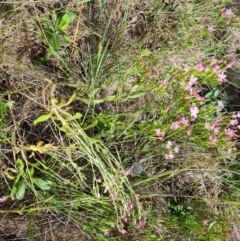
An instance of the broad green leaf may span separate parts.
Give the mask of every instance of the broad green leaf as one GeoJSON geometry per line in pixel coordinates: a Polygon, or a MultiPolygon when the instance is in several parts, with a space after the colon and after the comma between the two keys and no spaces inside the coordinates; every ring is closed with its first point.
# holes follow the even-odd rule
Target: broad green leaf
{"type": "Polygon", "coordinates": [[[82,118],[82,114],[78,112],[74,114],[76,115],[73,116],[74,119],[81,119],[82,118]]]}
{"type": "Polygon", "coordinates": [[[75,16],[75,14],[71,12],[68,12],[64,13],[60,19],[58,27],[58,29],[62,31],[66,29],[70,23],[74,20],[75,16]]]}
{"type": "Polygon", "coordinates": [[[105,101],[102,99],[95,99],[91,101],[95,104],[103,103],[105,101]]]}
{"type": "Polygon", "coordinates": [[[24,181],[25,180],[21,180],[16,186],[17,190],[15,196],[17,197],[15,198],[19,200],[23,199],[24,195],[25,195],[26,185],[24,181]]]}
{"type": "Polygon", "coordinates": [[[54,51],[58,51],[60,47],[60,43],[59,36],[58,34],[54,34],[53,36],[52,34],[52,38],[49,40],[49,44],[53,49],[54,51]]]}
{"type": "Polygon", "coordinates": [[[45,190],[50,190],[51,188],[52,182],[48,180],[46,180],[46,181],[40,178],[34,178],[33,180],[34,184],[36,184],[40,189],[45,190]]]}
{"type": "Polygon", "coordinates": [[[115,95],[111,95],[106,97],[103,99],[106,101],[112,101],[116,100],[117,96],[115,95]]]}
{"type": "Polygon", "coordinates": [[[40,116],[33,122],[34,126],[39,123],[42,122],[43,122],[49,119],[52,115],[51,113],[43,115],[40,116]]]}
{"type": "Polygon", "coordinates": [[[24,164],[22,160],[18,158],[16,161],[16,163],[18,167],[21,172],[24,172],[24,164]]]}

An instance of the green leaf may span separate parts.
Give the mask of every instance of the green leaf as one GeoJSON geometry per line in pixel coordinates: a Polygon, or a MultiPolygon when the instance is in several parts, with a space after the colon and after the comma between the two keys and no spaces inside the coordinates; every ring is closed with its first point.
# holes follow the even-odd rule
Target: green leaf
{"type": "Polygon", "coordinates": [[[75,19],[75,14],[71,12],[67,12],[65,13],[64,13],[60,19],[58,27],[58,29],[62,31],[66,29],[71,22],[75,19]]]}
{"type": "Polygon", "coordinates": [[[62,34],[64,35],[62,36],[66,42],[71,42],[71,38],[66,34],[62,34]]]}
{"type": "Polygon", "coordinates": [[[52,50],[57,51],[58,51],[60,47],[60,43],[59,36],[56,32],[55,34],[53,34],[51,39],[49,40],[49,44],[52,48],[52,50]]]}
{"type": "Polygon", "coordinates": [[[76,115],[73,116],[74,119],[81,119],[82,118],[82,114],[78,112],[74,114],[76,115]]]}
{"type": "Polygon", "coordinates": [[[56,22],[57,20],[57,14],[54,10],[51,15],[53,21],[56,22]]]}
{"type": "Polygon", "coordinates": [[[24,172],[24,164],[22,160],[18,158],[16,161],[16,163],[18,167],[21,172],[24,172]]]}
{"type": "Polygon", "coordinates": [[[103,99],[106,101],[112,101],[116,100],[117,96],[115,95],[111,95],[106,97],[103,99]]]}
{"type": "Polygon", "coordinates": [[[19,200],[23,199],[24,195],[25,195],[26,185],[24,180],[21,180],[16,186],[17,190],[15,196],[17,197],[15,198],[19,200]]]}
{"type": "Polygon", "coordinates": [[[42,122],[43,122],[49,119],[52,115],[51,113],[48,114],[39,116],[34,122],[33,121],[34,126],[39,123],[42,122]]]}
{"type": "Polygon", "coordinates": [[[36,184],[40,189],[45,190],[50,190],[51,188],[52,182],[48,180],[46,180],[46,181],[40,178],[34,178],[33,180],[34,184],[36,184]]]}

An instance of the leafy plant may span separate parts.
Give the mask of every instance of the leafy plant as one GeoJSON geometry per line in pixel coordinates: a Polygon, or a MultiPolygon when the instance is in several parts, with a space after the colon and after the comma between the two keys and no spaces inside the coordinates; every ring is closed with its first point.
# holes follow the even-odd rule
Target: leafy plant
{"type": "Polygon", "coordinates": [[[44,39],[47,45],[49,46],[47,52],[46,56],[40,58],[39,61],[44,62],[54,54],[54,53],[60,51],[61,41],[71,42],[70,36],[64,31],[68,28],[69,24],[73,22],[75,18],[75,15],[72,11],[68,10],[65,11],[58,12],[54,11],[51,13],[50,17],[44,16],[41,17],[42,24],[39,28],[41,35],[44,39]]]}

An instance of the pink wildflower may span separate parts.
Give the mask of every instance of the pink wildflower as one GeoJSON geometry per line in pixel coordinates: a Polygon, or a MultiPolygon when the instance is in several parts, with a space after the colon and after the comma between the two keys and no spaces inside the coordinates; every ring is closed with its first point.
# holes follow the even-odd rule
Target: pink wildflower
{"type": "Polygon", "coordinates": [[[219,82],[220,84],[224,82],[227,82],[226,76],[227,77],[224,73],[223,71],[219,73],[218,72],[219,82]]]}
{"type": "Polygon", "coordinates": [[[115,228],[115,224],[113,223],[111,223],[111,228],[115,228]]]}
{"type": "Polygon", "coordinates": [[[1,197],[0,199],[0,203],[3,203],[5,201],[5,197],[1,197]]]}
{"type": "Polygon", "coordinates": [[[218,64],[215,64],[213,67],[213,71],[218,74],[221,72],[220,68],[218,64]]]}
{"type": "Polygon", "coordinates": [[[198,94],[195,94],[194,96],[197,100],[202,101],[206,99],[198,94]]]}
{"type": "Polygon", "coordinates": [[[189,120],[184,117],[178,122],[180,123],[185,127],[189,126],[189,120]]]}
{"type": "Polygon", "coordinates": [[[118,230],[121,232],[119,233],[125,234],[128,232],[124,229],[118,230]]]}
{"type": "Polygon", "coordinates": [[[225,131],[228,136],[231,137],[235,137],[236,136],[235,131],[230,128],[227,128],[225,131]]]}
{"type": "Polygon", "coordinates": [[[214,121],[215,125],[216,124],[222,121],[222,117],[220,116],[218,116],[214,121]]]}
{"type": "Polygon", "coordinates": [[[236,63],[237,62],[234,61],[230,62],[227,66],[227,68],[232,68],[236,63]]]}
{"type": "Polygon", "coordinates": [[[225,8],[222,12],[222,16],[232,16],[233,14],[231,9],[230,8],[228,9],[225,8]]]}
{"type": "Polygon", "coordinates": [[[186,136],[191,136],[192,132],[191,130],[187,130],[186,134],[188,135],[186,136]]]}
{"type": "Polygon", "coordinates": [[[198,79],[199,78],[195,77],[192,75],[189,80],[189,86],[193,86],[195,83],[196,85],[196,83],[198,79]]]}
{"type": "Polygon", "coordinates": [[[109,187],[106,187],[103,192],[105,194],[109,191],[109,187]]]}
{"type": "Polygon", "coordinates": [[[176,121],[171,124],[170,129],[176,130],[179,129],[180,125],[179,121],[176,121]]]}
{"type": "Polygon", "coordinates": [[[109,230],[105,230],[104,232],[104,236],[109,236],[109,230]]]}
{"type": "Polygon", "coordinates": [[[215,135],[219,134],[221,128],[222,127],[218,126],[214,128],[214,134],[217,134],[215,135]]]}
{"type": "Polygon", "coordinates": [[[238,125],[238,120],[236,119],[234,119],[230,121],[230,124],[233,125],[238,125]]]}
{"type": "Polygon", "coordinates": [[[190,107],[191,116],[193,119],[194,121],[196,119],[199,112],[199,111],[198,107],[194,104],[193,103],[190,107]]]}
{"type": "Polygon", "coordinates": [[[172,146],[172,142],[170,141],[168,141],[166,147],[168,149],[170,149],[172,146]]]}
{"type": "Polygon", "coordinates": [[[168,82],[165,78],[164,80],[160,82],[160,87],[162,87],[166,88],[168,84],[168,82]]]}
{"type": "Polygon", "coordinates": [[[203,219],[203,225],[206,226],[209,224],[210,220],[209,219],[205,219],[204,221],[203,219]]]}
{"type": "Polygon", "coordinates": [[[171,57],[171,58],[168,59],[173,63],[174,68],[175,70],[178,66],[178,64],[177,60],[171,57]]]}
{"type": "Polygon", "coordinates": [[[210,135],[209,140],[212,146],[216,146],[216,144],[217,138],[211,136],[210,135]]]}
{"type": "Polygon", "coordinates": [[[217,65],[217,61],[216,58],[212,56],[213,57],[209,57],[208,59],[211,63],[215,65],[216,63],[217,65]]]}
{"type": "Polygon", "coordinates": [[[144,228],[146,226],[146,222],[143,218],[138,224],[139,229],[140,228],[144,228]]]}
{"type": "Polygon", "coordinates": [[[211,31],[211,33],[215,31],[216,30],[212,27],[214,26],[208,25],[207,24],[207,28],[210,33],[211,31]]]}
{"type": "Polygon", "coordinates": [[[156,227],[156,232],[157,230],[158,235],[162,235],[163,233],[163,227],[162,229],[163,225],[162,224],[158,224],[156,227]]]}
{"type": "Polygon", "coordinates": [[[199,61],[196,66],[196,70],[201,72],[201,70],[202,72],[205,68],[202,63],[202,61],[199,61]]]}
{"type": "Polygon", "coordinates": [[[157,129],[155,130],[156,132],[157,137],[162,138],[164,138],[166,134],[166,133],[160,130],[161,129],[157,129]]]}
{"type": "Polygon", "coordinates": [[[166,160],[170,160],[174,158],[174,154],[170,152],[170,154],[165,154],[165,158],[166,160]]]}
{"type": "Polygon", "coordinates": [[[95,180],[99,183],[103,182],[102,181],[102,178],[100,177],[95,180]]]}
{"type": "Polygon", "coordinates": [[[175,153],[179,153],[179,146],[176,146],[174,149],[174,151],[175,153]]]}
{"type": "Polygon", "coordinates": [[[217,108],[221,110],[225,108],[224,107],[223,101],[218,101],[218,103],[217,108]]]}
{"type": "Polygon", "coordinates": [[[215,126],[213,123],[212,125],[207,122],[205,124],[205,129],[208,130],[212,130],[215,126]]]}

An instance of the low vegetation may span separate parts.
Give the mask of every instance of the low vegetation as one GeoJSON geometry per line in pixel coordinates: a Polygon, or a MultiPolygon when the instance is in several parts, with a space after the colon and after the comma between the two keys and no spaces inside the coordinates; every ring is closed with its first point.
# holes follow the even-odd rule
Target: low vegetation
{"type": "Polygon", "coordinates": [[[8,1],[0,4],[0,37],[1,41],[0,88],[0,185],[0,236],[5,240],[68,240],[142,240],[146,241],[177,240],[240,240],[239,209],[239,136],[240,132],[239,83],[239,3],[228,0],[191,0],[181,1],[151,0],[147,1],[121,0],[105,1],[101,0],[69,1],[8,1]]]}

